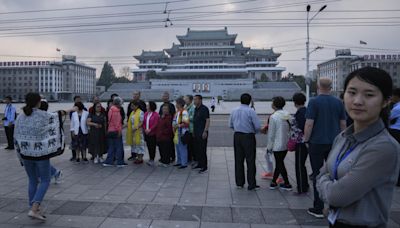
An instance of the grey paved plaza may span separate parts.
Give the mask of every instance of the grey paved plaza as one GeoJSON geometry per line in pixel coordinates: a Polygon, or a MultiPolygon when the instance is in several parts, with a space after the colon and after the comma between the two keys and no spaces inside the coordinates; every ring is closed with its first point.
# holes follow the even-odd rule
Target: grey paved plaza
{"type": "MultiPolygon", "coordinates": [[[[222,118],[213,118],[210,139],[211,146],[208,148],[209,172],[202,175],[189,169],[181,170],[172,167],[166,168],[131,164],[126,168],[104,167],[98,164],[77,164],[69,162],[70,154],[68,148],[64,154],[51,160],[52,164],[65,173],[61,184],[52,183],[46,195],[43,208],[48,219],[45,223],[29,219],[27,215],[27,178],[24,169],[20,166],[14,151],[7,151],[0,149],[0,228],[15,227],[107,227],[170,228],[223,228],[227,227],[242,228],[327,227],[327,221],[315,219],[306,213],[306,209],[312,206],[312,192],[303,196],[297,196],[290,192],[268,189],[269,181],[260,179],[260,175],[265,165],[263,144],[260,140],[265,138],[260,135],[257,155],[257,180],[262,189],[258,191],[250,191],[236,188],[234,178],[234,163],[233,148],[218,146],[218,141],[223,145],[233,140],[222,118]]],[[[400,227],[400,188],[397,188],[393,202],[389,227],[400,227]]],[[[294,172],[294,153],[289,153],[286,162],[292,185],[296,184],[294,172]]],[[[129,153],[129,148],[125,147],[125,158],[129,153]]],[[[6,146],[1,144],[2,149],[6,146]]]]}

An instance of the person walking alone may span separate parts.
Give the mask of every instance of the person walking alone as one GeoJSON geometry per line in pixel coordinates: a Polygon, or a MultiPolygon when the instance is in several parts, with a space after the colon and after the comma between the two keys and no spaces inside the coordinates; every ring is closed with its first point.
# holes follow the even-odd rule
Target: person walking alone
{"type": "Polygon", "coordinates": [[[3,123],[7,140],[7,147],[4,149],[9,150],[14,150],[14,141],[13,137],[14,133],[14,124],[16,116],[16,110],[14,106],[12,104],[12,100],[11,96],[6,96],[8,97],[5,97],[4,101],[6,104],[4,114],[3,123]]]}
{"type": "Polygon", "coordinates": [[[30,210],[27,215],[34,219],[45,221],[46,219],[41,210],[40,206],[44,198],[49,186],[51,178],[51,171],[50,158],[60,155],[64,149],[64,134],[62,128],[62,117],[69,112],[74,112],[76,108],[66,111],[59,111],[56,113],[52,113],[45,111],[39,109],[42,97],[37,93],[28,93],[25,97],[25,105],[21,114],[17,118],[15,122],[15,144],[17,153],[21,158],[27,175],[29,179],[28,193],[30,210]]]}
{"type": "Polygon", "coordinates": [[[251,94],[243,93],[240,98],[241,104],[239,107],[232,111],[229,122],[229,127],[234,130],[234,146],[235,168],[235,176],[236,184],[238,188],[243,188],[245,183],[244,165],[244,161],[246,161],[247,167],[247,174],[248,190],[256,190],[260,188],[256,183],[256,163],[255,165],[256,157],[256,141],[255,134],[261,130],[261,125],[259,120],[255,111],[249,107],[252,99],[250,95],[251,94]]]}

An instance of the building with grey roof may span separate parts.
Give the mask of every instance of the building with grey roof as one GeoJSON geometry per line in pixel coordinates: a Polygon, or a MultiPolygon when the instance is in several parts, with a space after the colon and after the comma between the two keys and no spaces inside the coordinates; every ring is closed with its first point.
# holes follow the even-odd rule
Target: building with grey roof
{"type": "Polygon", "coordinates": [[[89,98],[96,93],[96,69],[83,63],[76,62],[76,57],[63,55],[62,61],[16,61],[0,62],[0,79],[4,83],[0,83],[0,97],[11,96],[13,100],[22,101],[28,92],[38,92],[47,98],[47,100],[72,100],[73,96],[79,95],[85,98],[89,98]]]}
{"type": "Polygon", "coordinates": [[[151,88],[163,89],[174,89],[192,93],[201,94],[206,97],[219,96],[227,96],[227,91],[231,88],[239,88],[248,89],[249,85],[252,89],[253,81],[263,78],[269,81],[277,81],[281,79],[282,72],[287,69],[278,66],[278,59],[281,53],[276,53],[272,49],[253,49],[244,46],[242,42],[236,43],[237,34],[229,34],[226,28],[219,30],[201,30],[197,31],[188,29],[186,35],[177,35],[178,44],[173,43],[171,48],[165,49],[162,51],[144,51],[135,57],[139,62],[137,65],[138,69],[133,70],[134,77],[136,81],[151,81],[151,88]]]}

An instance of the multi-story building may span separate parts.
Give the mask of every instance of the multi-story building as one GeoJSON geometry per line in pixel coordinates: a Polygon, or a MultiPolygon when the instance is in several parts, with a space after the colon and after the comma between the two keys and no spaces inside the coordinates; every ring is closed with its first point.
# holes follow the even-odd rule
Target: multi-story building
{"type": "Polygon", "coordinates": [[[88,66],[82,63],[78,63],[75,56],[63,56],[61,62],[53,61],[18,61],[0,62],[0,80],[4,81],[0,85],[0,96],[3,97],[8,95],[12,96],[14,100],[22,101],[28,92],[38,92],[45,96],[47,100],[71,100],[73,96],[78,95],[87,98],[95,94],[96,74],[96,69],[88,66]]]}
{"type": "Polygon", "coordinates": [[[277,60],[280,54],[275,52],[271,49],[253,49],[243,46],[243,43],[236,43],[237,34],[229,34],[226,28],[221,30],[199,31],[187,30],[187,34],[182,36],[177,36],[179,44],[173,43],[171,48],[160,51],[142,51],[142,54],[134,57],[140,62],[137,65],[139,69],[133,69],[134,78],[138,81],[150,80],[152,87],[169,89],[173,89],[180,93],[184,94],[188,92],[198,93],[208,97],[226,95],[228,89],[251,88],[254,80],[261,80],[276,81],[280,80],[284,67],[278,67],[279,62],[277,60]]]}
{"type": "Polygon", "coordinates": [[[376,67],[384,70],[390,74],[392,78],[394,86],[394,87],[399,88],[400,88],[400,56],[399,54],[387,55],[376,55],[378,54],[372,55],[373,54],[369,55],[365,55],[352,62],[351,63],[350,65],[351,71],[367,66],[376,67]]]}
{"type": "Polygon", "coordinates": [[[358,56],[360,55],[352,55],[350,49],[346,49],[342,50],[336,50],[336,58],[326,61],[322,63],[318,64],[318,77],[328,77],[332,79],[333,83],[333,91],[337,94],[343,93],[344,87],[344,82],[347,75],[353,71],[362,67],[368,66],[375,67],[382,69],[388,72],[391,76],[395,87],[400,87],[400,55],[381,55],[381,54],[358,56]]]}
{"type": "Polygon", "coordinates": [[[332,90],[339,93],[343,91],[344,81],[347,76],[351,71],[350,67],[350,63],[360,57],[356,55],[352,55],[350,49],[345,49],[341,50],[335,50],[335,58],[322,63],[318,64],[318,77],[329,77],[332,81],[332,90]]]}

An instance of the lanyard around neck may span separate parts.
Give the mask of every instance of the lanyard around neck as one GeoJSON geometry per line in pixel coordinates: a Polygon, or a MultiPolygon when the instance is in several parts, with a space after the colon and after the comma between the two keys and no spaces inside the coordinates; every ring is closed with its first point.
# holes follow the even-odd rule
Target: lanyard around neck
{"type": "MultiPolygon", "coordinates": [[[[347,158],[354,150],[358,145],[358,143],[357,143],[352,146],[341,156],[342,154],[341,152],[338,154],[335,162],[334,169],[334,179],[337,180],[338,180],[338,168],[341,162],[347,158]]],[[[344,151],[343,150],[345,146],[346,145],[344,145],[340,151],[344,151]]]]}

